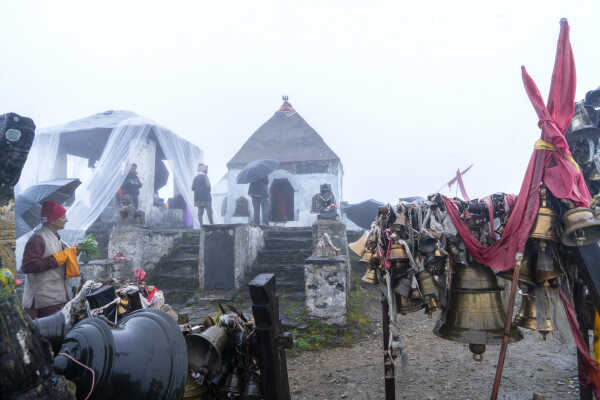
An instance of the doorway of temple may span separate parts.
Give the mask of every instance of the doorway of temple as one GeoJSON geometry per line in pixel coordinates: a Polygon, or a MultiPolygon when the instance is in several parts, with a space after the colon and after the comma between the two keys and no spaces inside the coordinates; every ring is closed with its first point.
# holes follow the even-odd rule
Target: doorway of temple
{"type": "Polygon", "coordinates": [[[270,189],[271,211],[271,215],[270,220],[274,222],[282,222],[294,220],[294,190],[293,188],[287,179],[275,179],[272,183],[270,189]]]}

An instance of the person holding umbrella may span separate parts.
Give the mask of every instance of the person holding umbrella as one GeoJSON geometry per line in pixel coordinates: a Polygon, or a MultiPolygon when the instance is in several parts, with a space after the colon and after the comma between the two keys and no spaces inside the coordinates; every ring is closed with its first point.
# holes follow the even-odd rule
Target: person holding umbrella
{"type": "Polygon", "coordinates": [[[268,177],[263,177],[258,180],[251,182],[249,186],[248,195],[250,195],[252,200],[254,221],[255,225],[259,225],[261,220],[261,208],[262,210],[262,223],[267,226],[269,222],[269,209],[270,205],[268,193],[268,177]]]}
{"type": "Polygon", "coordinates": [[[250,184],[248,192],[252,200],[254,215],[254,223],[258,225],[261,220],[261,208],[262,210],[262,220],[263,224],[268,225],[270,213],[269,212],[270,205],[269,201],[268,186],[269,182],[268,177],[270,173],[279,167],[279,161],[270,159],[261,159],[249,163],[239,173],[236,180],[237,184],[250,184]]]}
{"type": "Polygon", "coordinates": [[[45,201],[42,206],[41,213],[43,225],[33,235],[28,241],[25,247],[21,269],[26,275],[22,305],[25,311],[33,318],[38,318],[50,315],[60,310],[72,297],[68,289],[66,267],[69,262],[76,261],[77,247],[66,248],[57,232],[64,228],[67,221],[65,208],[53,201],[45,201]]]}

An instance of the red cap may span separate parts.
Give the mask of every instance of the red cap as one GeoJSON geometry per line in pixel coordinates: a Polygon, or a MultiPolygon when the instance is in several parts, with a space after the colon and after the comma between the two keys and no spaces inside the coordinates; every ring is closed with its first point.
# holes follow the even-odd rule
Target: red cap
{"type": "Polygon", "coordinates": [[[42,206],[41,214],[42,218],[42,222],[51,222],[65,215],[66,213],[66,209],[60,205],[54,202],[50,201],[45,201],[42,206]]]}

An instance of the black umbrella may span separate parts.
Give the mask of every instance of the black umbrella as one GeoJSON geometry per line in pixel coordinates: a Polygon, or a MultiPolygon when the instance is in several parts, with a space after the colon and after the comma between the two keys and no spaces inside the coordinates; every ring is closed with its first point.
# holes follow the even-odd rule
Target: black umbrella
{"type": "Polygon", "coordinates": [[[364,229],[370,229],[372,223],[375,219],[377,215],[378,211],[378,207],[383,205],[383,203],[371,199],[359,203],[350,205],[341,208],[343,211],[347,218],[354,222],[358,226],[364,229]]]}
{"type": "Polygon", "coordinates": [[[78,179],[55,179],[57,180],[46,181],[29,187],[15,197],[16,231],[16,236],[18,237],[28,232],[40,223],[41,219],[41,206],[44,201],[51,201],[62,204],[71,199],[76,189],[82,182],[78,179]]]}
{"type": "Polygon", "coordinates": [[[236,182],[240,184],[252,183],[266,177],[273,171],[279,167],[279,162],[275,160],[269,159],[260,159],[252,162],[246,165],[242,170],[237,177],[236,182]]]}

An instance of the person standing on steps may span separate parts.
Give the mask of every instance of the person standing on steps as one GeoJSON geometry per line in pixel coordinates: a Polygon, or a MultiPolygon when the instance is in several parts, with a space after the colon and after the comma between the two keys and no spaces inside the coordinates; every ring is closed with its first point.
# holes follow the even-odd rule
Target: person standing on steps
{"type": "Polygon", "coordinates": [[[195,204],[198,209],[198,218],[201,227],[203,224],[203,219],[204,211],[206,210],[210,225],[214,224],[213,219],[212,201],[211,192],[211,186],[210,181],[207,175],[208,170],[208,166],[202,163],[198,164],[198,175],[193,179],[192,190],[194,193],[194,200],[195,204]]]}
{"type": "Polygon", "coordinates": [[[261,221],[261,209],[262,211],[262,225],[268,225],[269,221],[269,207],[268,182],[268,177],[264,177],[256,181],[250,182],[248,193],[251,196],[254,214],[254,224],[259,225],[261,221]]]}

